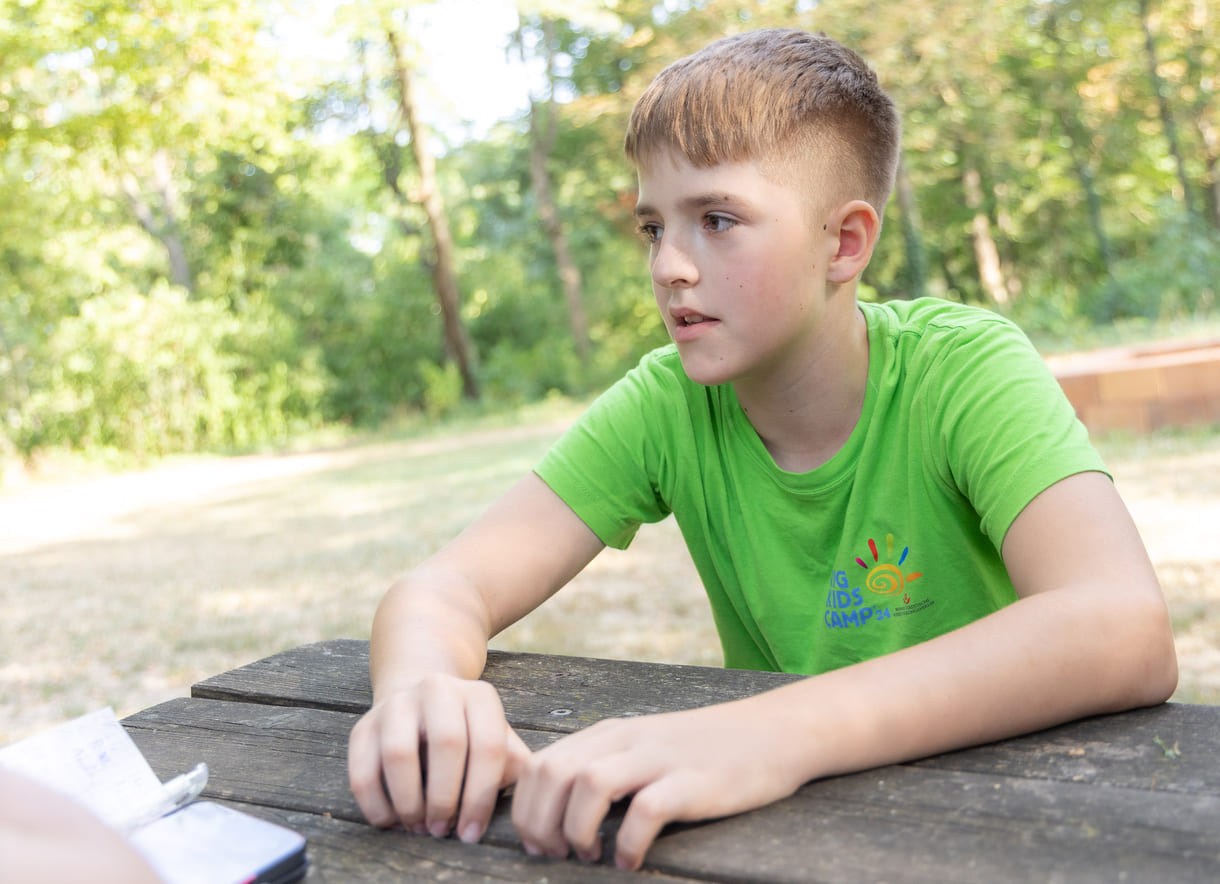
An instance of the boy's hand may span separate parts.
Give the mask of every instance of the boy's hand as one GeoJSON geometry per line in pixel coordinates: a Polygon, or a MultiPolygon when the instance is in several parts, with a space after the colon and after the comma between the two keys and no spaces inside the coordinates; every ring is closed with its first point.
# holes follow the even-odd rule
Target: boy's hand
{"type": "Polygon", "coordinates": [[[349,777],[353,793],[365,817],[375,826],[390,827],[399,824],[412,832],[443,837],[453,829],[463,841],[476,842],[485,832],[500,790],[514,781],[530,751],[507,723],[497,692],[490,684],[446,675],[429,675],[378,700],[352,730],[349,745],[349,777]]]}
{"type": "Polygon", "coordinates": [[[715,818],[755,808],[789,795],[805,781],[791,746],[785,744],[785,729],[749,711],[748,700],[681,712],[605,721],[563,739],[528,758],[515,787],[511,816],[528,853],[562,857],[572,850],[582,860],[595,861],[603,854],[599,827],[613,802],[634,794],[616,838],[615,861],[620,868],[637,869],[660,830],[668,822],[715,818]]]}

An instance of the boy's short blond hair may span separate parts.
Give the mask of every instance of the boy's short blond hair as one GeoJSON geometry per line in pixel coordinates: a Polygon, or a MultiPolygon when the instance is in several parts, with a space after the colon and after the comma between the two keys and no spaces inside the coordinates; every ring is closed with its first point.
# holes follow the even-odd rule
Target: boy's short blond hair
{"type": "Polygon", "coordinates": [[[662,150],[673,150],[698,168],[729,162],[755,161],[785,177],[812,169],[816,179],[810,182],[816,201],[864,199],[881,214],[893,188],[898,161],[901,127],[898,113],[866,62],[855,52],[826,36],[795,29],[765,29],[723,38],[665,68],[639,98],[630,116],[625,143],[626,156],[638,167],[662,150]]]}

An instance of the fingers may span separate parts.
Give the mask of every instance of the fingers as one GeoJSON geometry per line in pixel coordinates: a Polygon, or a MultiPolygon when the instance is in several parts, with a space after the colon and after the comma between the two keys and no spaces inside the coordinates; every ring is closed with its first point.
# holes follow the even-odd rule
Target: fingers
{"type": "MultiPolygon", "coordinates": [[[[425,824],[427,832],[436,837],[446,836],[456,819],[464,772],[467,765],[469,743],[467,713],[461,698],[431,681],[421,685],[424,695],[422,739],[426,742],[425,824]]],[[[397,783],[386,777],[397,805],[397,783]]],[[[383,759],[390,760],[389,756],[383,751],[383,759]]]]}
{"type": "Polygon", "coordinates": [[[507,753],[506,762],[499,787],[503,789],[517,781],[525,765],[533,754],[529,748],[517,733],[509,727],[506,734],[507,743],[506,748],[507,753]]]}
{"type": "MultiPolygon", "coordinates": [[[[373,710],[356,723],[349,737],[348,766],[350,787],[362,812],[371,825],[387,828],[399,823],[400,819],[389,799],[382,779],[383,761],[379,715],[373,710]]],[[[390,768],[409,770],[413,767],[418,774],[418,764],[405,763],[400,759],[395,763],[385,765],[390,768]]],[[[400,786],[401,794],[409,794],[410,789],[400,786]]]]}
{"type": "Polygon", "coordinates": [[[580,859],[590,863],[601,859],[603,847],[600,828],[613,802],[625,791],[612,770],[605,765],[590,769],[577,776],[570,792],[568,806],[562,822],[562,836],[580,859]]]}
{"type": "Polygon", "coordinates": [[[354,727],[349,742],[349,778],[356,801],[371,824],[385,828],[399,823],[410,831],[444,837],[455,829],[462,840],[477,841],[485,832],[502,786],[516,779],[517,772],[531,753],[508,725],[496,689],[484,682],[440,677],[424,679],[409,689],[393,695],[376,704],[354,727]]]}
{"type": "Polygon", "coordinates": [[[628,753],[618,753],[589,764],[585,769],[573,770],[568,759],[557,762],[543,761],[529,773],[529,789],[519,783],[513,806],[513,819],[527,852],[562,858],[572,851],[581,861],[597,862],[603,854],[601,827],[613,802],[634,793],[615,838],[615,865],[622,870],[639,870],[650,847],[667,823],[688,818],[688,806],[698,786],[691,778],[658,769],[650,764],[638,768],[628,753]]]}
{"type": "MultiPolygon", "coordinates": [[[[480,682],[480,686],[491,694],[480,703],[469,703],[466,708],[466,737],[468,741],[465,771],[465,781],[461,796],[461,813],[457,823],[457,834],[464,841],[471,844],[481,838],[492,815],[508,764],[510,735],[520,743],[520,738],[508,727],[496,692],[490,685],[480,682]]],[[[432,800],[431,783],[429,789],[429,804],[432,800]]]]}
{"type": "Polygon", "coordinates": [[[581,859],[600,857],[601,846],[599,828],[611,803],[606,795],[616,787],[608,776],[592,772],[599,759],[608,759],[617,754],[605,736],[606,726],[604,722],[581,733],[569,736],[540,751],[525,764],[515,789],[512,807],[512,820],[527,853],[560,858],[566,857],[573,848],[581,859]]]}
{"type": "Polygon", "coordinates": [[[664,823],[668,821],[655,799],[646,797],[637,815],[634,809],[639,797],[656,790],[665,779],[665,769],[645,753],[630,752],[629,738],[617,722],[606,722],[578,735],[562,740],[533,756],[522,772],[514,794],[512,818],[527,852],[561,858],[572,852],[583,861],[594,862],[602,857],[601,827],[612,803],[638,790],[625,822],[638,815],[624,843],[621,832],[616,843],[616,857],[636,869],[664,823]]]}
{"type": "Polygon", "coordinates": [[[677,800],[680,793],[669,780],[662,780],[640,790],[633,798],[615,839],[615,863],[618,868],[626,870],[639,870],[649,849],[666,823],[682,818],[682,806],[677,800]]]}
{"type": "Polygon", "coordinates": [[[367,820],[373,825],[385,828],[400,824],[411,831],[424,832],[423,786],[420,751],[422,729],[418,709],[409,696],[396,694],[376,706],[357,722],[350,735],[348,756],[349,780],[353,794],[367,820]]]}
{"type": "Polygon", "coordinates": [[[790,794],[801,782],[773,759],[791,743],[762,717],[744,713],[739,704],[723,704],[690,711],[600,722],[533,754],[507,724],[497,693],[489,684],[447,677],[428,678],[376,705],[352,730],[349,769],[354,794],[367,818],[377,826],[397,823],[442,837],[455,828],[464,841],[478,841],[485,832],[501,788],[516,783],[511,816],[527,853],[561,858],[574,852],[583,861],[597,861],[602,853],[601,828],[612,804],[630,795],[632,799],[615,838],[615,865],[636,870],[666,823],[718,817],[757,807],[790,794]]]}
{"type": "MultiPolygon", "coordinates": [[[[540,762],[527,764],[522,777],[518,782],[513,797],[511,816],[527,854],[560,858],[568,856],[569,846],[562,832],[562,825],[572,781],[560,758],[551,757],[540,762]]],[[[545,751],[535,758],[542,758],[545,751]]]]}
{"type": "Polygon", "coordinates": [[[353,793],[370,823],[385,827],[399,823],[412,831],[442,837],[453,831],[466,842],[479,841],[485,832],[501,788],[516,782],[511,816],[527,853],[557,857],[571,854],[589,863],[602,858],[601,828],[612,803],[634,794],[616,838],[615,859],[620,868],[637,869],[666,822],[699,818],[721,809],[724,787],[707,779],[707,759],[692,758],[692,738],[683,718],[672,716],[602,722],[533,754],[507,724],[496,690],[486,683],[440,678],[427,679],[378,703],[352,730],[348,766],[353,793]]]}

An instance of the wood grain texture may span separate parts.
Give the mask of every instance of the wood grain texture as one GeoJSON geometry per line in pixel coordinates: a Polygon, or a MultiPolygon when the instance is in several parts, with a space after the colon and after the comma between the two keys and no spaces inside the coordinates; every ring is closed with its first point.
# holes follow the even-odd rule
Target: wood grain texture
{"type": "Polygon", "coordinates": [[[301,646],[206,679],[192,686],[191,697],[312,708],[361,713],[371,705],[372,694],[368,671],[368,641],[340,639],[301,646]]]}
{"type": "MultiPolygon", "coordinates": [[[[1220,708],[1171,704],[1075,723],[996,744],[806,785],[786,800],[730,819],[667,828],[648,855],[647,869],[672,881],[798,882],[1220,881],[1220,708]]],[[[354,881],[411,880],[601,881],[619,875],[608,867],[527,859],[523,854],[503,798],[480,847],[367,828],[346,785],[346,736],[369,701],[366,642],[340,641],[304,646],[198,684],[192,696],[145,710],[123,722],[163,779],[205,760],[213,772],[206,795],[278,813],[320,850],[319,876],[354,881]]],[[[667,711],[733,699],[789,682],[793,676],[537,655],[492,653],[484,677],[498,688],[513,726],[534,749],[605,717],[667,711]]],[[[625,807],[614,807],[604,827],[607,858],[625,807]]]]}
{"type": "Polygon", "coordinates": [[[963,771],[978,771],[1031,779],[1050,779],[1148,790],[1220,795],[1220,709],[1209,706],[1171,703],[1111,716],[1086,719],[1002,742],[955,752],[917,763],[922,766],[963,771]]]}
{"type": "MultiPolygon", "coordinates": [[[[567,734],[602,719],[692,708],[745,697],[800,679],[787,674],[548,655],[489,651],[483,678],[498,687],[512,725],[567,734]]],[[[205,680],[192,687],[193,697],[318,708],[361,713],[371,705],[367,642],[341,639],[306,645],[205,680]]]]}
{"type": "Polygon", "coordinates": [[[649,867],[663,871],[680,868],[684,874],[745,881],[790,882],[958,882],[1062,881],[1081,882],[1150,881],[1216,881],[1220,870],[1220,799],[1061,782],[901,766],[810,784],[789,799],[738,817],[666,836],[649,855],[649,867]]]}
{"type": "Polygon", "coordinates": [[[452,884],[509,884],[546,881],[550,884],[616,884],[631,881],[646,884],[688,884],[694,879],[655,873],[635,875],[606,866],[530,857],[518,849],[481,845],[467,845],[453,839],[439,839],[386,830],[310,814],[224,801],[235,808],[295,830],[306,837],[310,868],[304,884],[351,884],[419,884],[442,881],[452,884]]]}
{"type": "MultiPolygon", "coordinates": [[[[123,724],[158,776],[165,780],[203,761],[209,766],[209,780],[202,796],[313,814],[362,823],[364,819],[350,791],[347,776],[347,741],[358,714],[193,698],[183,698],[163,703],[124,719],[123,724]]],[[[507,802],[503,800],[487,836],[491,842],[520,848],[520,842],[508,819],[507,802]]],[[[537,750],[560,736],[550,732],[521,731],[528,745],[537,750]]]]}

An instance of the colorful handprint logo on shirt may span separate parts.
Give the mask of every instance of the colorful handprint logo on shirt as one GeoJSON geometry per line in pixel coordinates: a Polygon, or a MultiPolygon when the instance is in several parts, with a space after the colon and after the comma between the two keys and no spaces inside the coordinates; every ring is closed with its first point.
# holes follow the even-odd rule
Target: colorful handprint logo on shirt
{"type": "Polygon", "coordinates": [[[873,565],[858,556],[856,563],[868,572],[865,579],[865,588],[876,595],[891,596],[903,591],[905,587],[922,576],[921,572],[904,573],[902,567],[909,553],[909,547],[903,547],[897,563],[893,562],[895,546],[894,536],[889,533],[886,537],[886,562],[881,561],[876,541],[872,538],[867,540],[873,565]]]}

